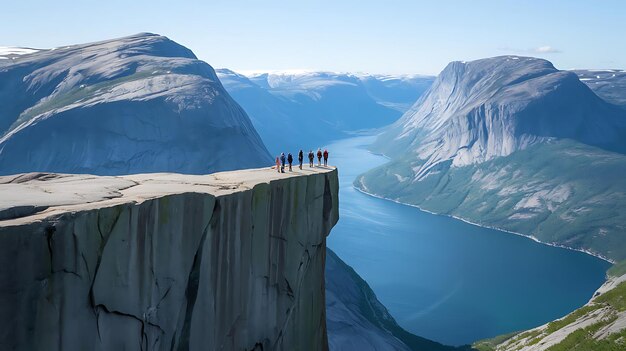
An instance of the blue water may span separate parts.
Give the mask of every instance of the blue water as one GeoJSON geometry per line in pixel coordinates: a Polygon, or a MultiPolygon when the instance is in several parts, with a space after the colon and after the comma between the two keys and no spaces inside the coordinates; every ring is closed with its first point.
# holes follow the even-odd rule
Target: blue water
{"type": "Polygon", "coordinates": [[[426,213],[416,208],[368,196],[354,189],[352,183],[357,175],[386,162],[384,157],[371,154],[363,147],[373,141],[372,136],[362,136],[339,141],[329,146],[332,164],[338,166],[340,181],[340,220],[328,238],[328,246],[365,279],[401,326],[413,333],[445,344],[456,345],[466,344],[481,339],[537,326],[562,316],[583,305],[603,282],[609,263],[582,253],[543,245],[523,237],[495,230],[478,227],[452,218],[426,213]]]}

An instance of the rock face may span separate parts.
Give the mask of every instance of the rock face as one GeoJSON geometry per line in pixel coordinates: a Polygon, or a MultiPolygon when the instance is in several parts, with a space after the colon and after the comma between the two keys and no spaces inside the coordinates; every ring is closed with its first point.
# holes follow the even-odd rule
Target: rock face
{"type": "Polygon", "coordinates": [[[243,107],[249,115],[255,127],[272,153],[278,153],[289,150],[315,149],[330,141],[346,136],[348,132],[364,129],[377,128],[393,122],[432,84],[433,77],[415,76],[379,76],[323,72],[273,73],[251,74],[247,76],[225,69],[218,69],[217,74],[227,90],[243,107]]]}
{"type": "Polygon", "coordinates": [[[270,169],[261,169],[220,173],[204,176],[169,174],[148,174],[114,177],[50,174],[25,174],[0,177],[0,350],[327,350],[324,286],[325,238],[338,219],[338,183],[336,170],[321,168],[281,175],[270,169]]]}
{"type": "Polygon", "coordinates": [[[266,149],[242,108],[227,94],[210,65],[197,59],[190,50],[162,36],[151,34],[140,34],[118,39],[46,50],[0,50],[6,59],[0,60],[0,174],[12,174],[32,171],[113,175],[146,172],[173,172],[204,174],[217,171],[265,166],[271,161],[266,149]]]}
{"type": "Polygon", "coordinates": [[[443,162],[451,161],[453,166],[463,166],[486,161],[501,156],[505,156],[551,138],[568,138],[587,144],[624,152],[625,144],[623,138],[626,125],[626,113],[599,98],[571,72],[557,70],[549,61],[535,58],[512,56],[503,56],[468,62],[452,62],[443,70],[427,93],[397,122],[380,138],[373,148],[391,156],[408,151],[425,161],[416,172],[416,178],[421,179],[443,162]]]}

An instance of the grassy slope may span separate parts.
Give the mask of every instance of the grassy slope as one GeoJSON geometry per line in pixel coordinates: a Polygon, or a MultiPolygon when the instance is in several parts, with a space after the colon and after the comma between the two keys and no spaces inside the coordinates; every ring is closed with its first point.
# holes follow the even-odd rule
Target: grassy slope
{"type": "Polygon", "coordinates": [[[481,224],[534,236],[542,241],[592,251],[615,260],[626,260],[626,210],[626,156],[610,152],[567,140],[563,140],[539,145],[477,165],[458,168],[441,167],[440,171],[418,182],[412,182],[413,168],[421,161],[397,160],[368,172],[355,180],[355,185],[368,192],[406,203],[414,204],[433,212],[453,215],[481,224]],[[402,182],[397,177],[409,177],[402,182]]]}
{"type": "Polygon", "coordinates": [[[599,330],[615,321],[617,313],[626,311],[626,281],[614,288],[597,297],[591,302],[561,319],[552,322],[542,329],[536,329],[520,333],[497,337],[492,339],[480,341],[473,345],[476,351],[493,351],[497,350],[508,351],[518,350],[525,345],[537,345],[549,335],[577,321],[589,318],[604,308],[610,312],[604,312],[605,317],[590,325],[576,330],[568,335],[560,342],[546,349],[550,351],[617,351],[626,349],[626,329],[622,329],[599,340],[594,338],[594,334],[599,330]],[[517,340],[526,340],[518,345],[517,340]]]}

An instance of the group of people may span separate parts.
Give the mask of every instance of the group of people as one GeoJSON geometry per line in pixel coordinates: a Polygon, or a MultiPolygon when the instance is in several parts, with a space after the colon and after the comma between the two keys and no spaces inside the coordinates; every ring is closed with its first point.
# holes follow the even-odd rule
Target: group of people
{"type": "MultiPolygon", "coordinates": [[[[282,155],[276,157],[276,168],[279,173],[284,173],[286,165],[288,164],[289,171],[292,171],[292,164],[294,160],[292,154],[288,152],[287,157],[284,152],[280,154],[282,155]]],[[[327,148],[322,152],[321,148],[318,148],[316,155],[318,160],[318,166],[321,166],[323,157],[323,165],[327,166],[328,162],[328,158],[329,154],[327,148]]],[[[304,156],[303,150],[299,150],[298,155],[299,167],[302,171],[303,166],[303,162],[304,156]]],[[[314,166],[314,161],[315,155],[311,149],[308,154],[309,164],[310,168],[314,166]]]]}

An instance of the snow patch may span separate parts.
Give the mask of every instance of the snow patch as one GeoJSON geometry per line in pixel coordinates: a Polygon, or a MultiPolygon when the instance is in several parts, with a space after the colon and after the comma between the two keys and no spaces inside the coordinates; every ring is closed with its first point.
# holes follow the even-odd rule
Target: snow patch
{"type": "Polygon", "coordinates": [[[14,47],[0,47],[0,59],[8,59],[10,58],[15,60],[16,56],[20,56],[35,53],[41,50],[36,49],[28,48],[14,47]]]}

